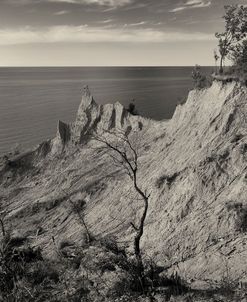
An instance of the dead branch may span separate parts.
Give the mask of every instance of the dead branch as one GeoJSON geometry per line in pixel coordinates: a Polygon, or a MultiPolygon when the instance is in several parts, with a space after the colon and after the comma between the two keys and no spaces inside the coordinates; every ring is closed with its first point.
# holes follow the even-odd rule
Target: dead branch
{"type": "Polygon", "coordinates": [[[85,230],[86,231],[87,243],[89,243],[93,241],[93,238],[91,234],[85,221],[84,216],[81,212],[81,210],[76,203],[73,202],[69,195],[66,191],[62,189],[62,190],[66,195],[67,198],[71,205],[73,210],[77,215],[85,230]]]}
{"type": "Polygon", "coordinates": [[[140,246],[140,242],[144,232],[144,227],[149,205],[149,201],[150,195],[146,193],[146,190],[142,190],[138,180],[138,154],[136,150],[132,144],[128,136],[122,131],[116,131],[114,132],[110,131],[106,131],[100,135],[96,133],[92,134],[93,139],[107,147],[109,152],[108,153],[114,164],[123,168],[123,169],[130,178],[132,182],[134,189],[140,197],[143,202],[143,210],[138,227],[132,222],[130,223],[132,227],[136,233],[134,239],[134,250],[137,262],[138,268],[138,273],[140,280],[141,286],[144,290],[145,286],[144,265],[143,266],[142,254],[140,246]],[[108,138],[106,137],[108,134],[108,138]]]}

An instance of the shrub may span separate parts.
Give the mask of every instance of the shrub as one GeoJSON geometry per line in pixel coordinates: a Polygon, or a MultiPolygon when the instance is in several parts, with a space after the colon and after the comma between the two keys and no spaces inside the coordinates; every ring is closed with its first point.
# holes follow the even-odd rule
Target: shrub
{"type": "Polygon", "coordinates": [[[138,266],[135,260],[124,258],[120,263],[118,263],[119,267],[123,270],[124,274],[120,275],[118,281],[116,281],[114,285],[109,289],[108,294],[109,295],[115,298],[120,297],[121,297],[127,293],[131,296],[137,294],[141,294],[145,291],[147,292],[148,285],[146,282],[147,288],[142,288],[142,283],[140,282],[139,275],[138,266]]]}
{"type": "Polygon", "coordinates": [[[34,285],[36,285],[40,284],[46,280],[49,280],[55,282],[53,283],[58,283],[59,281],[59,274],[55,267],[55,265],[47,261],[39,261],[37,262],[31,266],[30,265],[30,269],[28,272],[27,277],[28,281],[34,285]]]}
{"type": "Polygon", "coordinates": [[[114,285],[110,290],[108,294],[108,295],[114,297],[112,298],[122,297],[127,293],[129,293],[131,296],[130,290],[131,292],[131,288],[133,285],[132,280],[127,276],[128,277],[123,277],[118,281],[114,284],[114,285]]]}
{"type": "MultiPolygon", "coordinates": [[[[121,297],[128,293],[132,297],[143,295],[147,297],[152,297],[158,291],[162,288],[165,290],[164,294],[168,299],[172,295],[180,295],[188,292],[189,289],[177,273],[170,277],[165,276],[161,276],[165,269],[164,267],[158,266],[156,264],[152,259],[144,259],[144,283],[141,283],[139,279],[138,267],[135,260],[128,259],[126,260],[125,273],[114,285],[111,289],[110,292],[113,297],[121,297]]],[[[129,301],[134,301],[130,299],[129,301]]]]}
{"type": "Polygon", "coordinates": [[[197,64],[192,72],[192,77],[194,84],[194,88],[197,89],[203,89],[209,86],[209,82],[206,76],[202,74],[201,69],[202,68],[198,65],[197,64]]]}
{"type": "Polygon", "coordinates": [[[100,244],[106,248],[108,250],[117,255],[122,254],[122,255],[126,255],[125,251],[119,247],[117,242],[115,238],[112,236],[106,236],[100,239],[100,244]]]}
{"type": "Polygon", "coordinates": [[[175,173],[171,175],[163,175],[158,178],[156,182],[156,187],[160,189],[164,184],[167,184],[169,188],[170,188],[172,184],[176,179],[179,175],[179,173],[175,173]]]}
{"type": "Polygon", "coordinates": [[[29,301],[23,298],[23,292],[27,293],[24,288],[20,288],[21,284],[25,283],[25,279],[27,276],[28,267],[34,263],[34,262],[42,259],[41,253],[39,249],[35,250],[32,248],[21,245],[26,242],[26,237],[16,237],[12,238],[7,232],[3,237],[0,243],[1,244],[0,263],[0,300],[2,297],[4,301],[29,301]],[[20,297],[20,299],[11,300],[13,296],[16,297],[20,297]]]}
{"type": "Polygon", "coordinates": [[[100,269],[102,274],[105,272],[109,271],[110,272],[116,271],[115,265],[112,263],[107,260],[109,259],[100,259],[102,260],[98,262],[98,265],[100,269]]]}
{"type": "Polygon", "coordinates": [[[129,103],[127,110],[130,114],[134,115],[138,115],[138,112],[134,103],[134,99],[133,101],[129,103]]]}
{"type": "Polygon", "coordinates": [[[234,50],[232,55],[233,67],[232,69],[235,74],[241,79],[243,80],[247,80],[247,40],[244,40],[242,44],[238,45],[234,50]]]}

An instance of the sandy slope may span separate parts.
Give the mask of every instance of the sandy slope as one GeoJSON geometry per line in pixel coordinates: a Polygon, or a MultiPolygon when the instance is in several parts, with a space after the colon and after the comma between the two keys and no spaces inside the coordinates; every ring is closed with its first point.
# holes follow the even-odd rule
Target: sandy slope
{"type": "Polygon", "coordinates": [[[42,245],[48,256],[54,254],[53,235],[57,242],[65,238],[81,241],[85,238],[83,228],[71,209],[67,194],[73,200],[85,200],[86,204],[85,218],[89,228],[96,238],[108,235],[116,236],[120,245],[125,245],[131,250],[133,232],[129,222],[138,219],[142,203],[136,199],[130,180],[123,170],[115,166],[111,159],[98,142],[91,140],[89,133],[93,130],[98,131],[120,129],[130,131],[129,138],[139,151],[139,181],[144,189],[151,194],[149,211],[142,242],[146,255],[152,256],[162,265],[173,265],[170,271],[175,270],[188,280],[220,280],[227,272],[233,279],[245,280],[247,272],[246,250],[247,236],[247,195],[247,89],[234,82],[223,86],[220,82],[214,82],[211,88],[199,91],[191,91],[185,104],[177,107],[175,114],[170,121],[157,122],[131,115],[119,104],[99,106],[95,103],[88,89],[84,89],[82,101],[75,122],[70,125],[59,122],[57,135],[53,140],[43,143],[35,150],[3,164],[0,171],[1,199],[2,208],[7,214],[8,221],[17,232],[28,234],[33,245],[42,245]]]}

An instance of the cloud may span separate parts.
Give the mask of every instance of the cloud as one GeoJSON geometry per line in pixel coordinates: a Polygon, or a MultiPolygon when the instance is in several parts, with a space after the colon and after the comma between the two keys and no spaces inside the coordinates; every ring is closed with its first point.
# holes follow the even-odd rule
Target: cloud
{"type": "Polygon", "coordinates": [[[132,2],[131,0],[44,0],[47,2],[60,3],[83,4],[94,4],[102,6],[116,7],[123,6],[132,2]]]}
{"type": "Polygon", "coordinates": [[[0,30],[0,45],[32,44],[41,43],[84,43],[107,42],[111,42],[150,43],[159,43],[189,41],[207,41],[212,40],[215,36],[196,32],[192,33],[172,32],[165,32],[153,29],[129,28],[124,27],[119,29],[109,29],[105,28],[89,27],[86,24],[81,26],[55,26],[41,30],[37,30],[33,28],[27,27],[17,30],[10,29],[0,30]]]}
{"type": "Polygon", "coordinates": [[[147,21],[142,21],[140,22],[127,24],[127,23],[123,26],[127,27],[129,26],[132,27],[144,25],[148,23],[147,21]]]}
{"type": "Polygon", "coordinates": [[[54,15],[58,16],[67,14],[71,11],[66,10],[62,10],[62,11],[55,12],[54,15]]]}
{"type": "Polygon", "coordinates": [[[170,10],[170,12],[177,12],[182,11],[188,9],[200,8],[209,7],[211,5],[211,1],[209,0],[187,0],[185,3],[175,8],[170,10]]]}
{"type": "Polygon", "coordinates": [[[0,0],[10,4],[24,5],[38,3],[45,3],[43,2],[50,3],[65,3],[69,4],[88,5],[93,4],[101,6],[118,7],[119,7],[132,3],[133,0],[0,0]]]}
{"type": "Polygon", "coordinates": [[[96,23],[102,24],[106,24],[111,23],[115,20],[113,19],[107,19],[105,20],[99,21],[96,23]]]}

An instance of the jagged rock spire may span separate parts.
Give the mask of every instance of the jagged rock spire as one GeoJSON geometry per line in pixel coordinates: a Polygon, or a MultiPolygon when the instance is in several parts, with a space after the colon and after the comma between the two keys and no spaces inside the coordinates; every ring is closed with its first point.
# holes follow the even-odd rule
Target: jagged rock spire
{"type": "Polygon", "coordinates": [[[92,105],[97,105],[93,98],[93,97],[90,90],[88,86],[87,85],[83,87],[83,90],[81,102],[77,113],[77,117],[79,117],[81,113],[85,112],[86,109],[92,105]]]}
{"type": "Polygon", "coordinates": [[[131,129],[140,129],[142,123],[143,118],[139,116],[134,116],[130,115],[124,107],[118,102],[114,104],[99,105],[95,102],[90,90],[87,85],[83,87],[81,103],[77,112],[76,118],[75,122],[68,125],[60,121],[59,120],[57,135],[58,141],[57,145],[61,144],[63,146],[71,141],[71,142],[76,143],[81,143],[87,139],[88,134],[96,130],[123,129],[127,129],[130,125],[131,129]]]}

